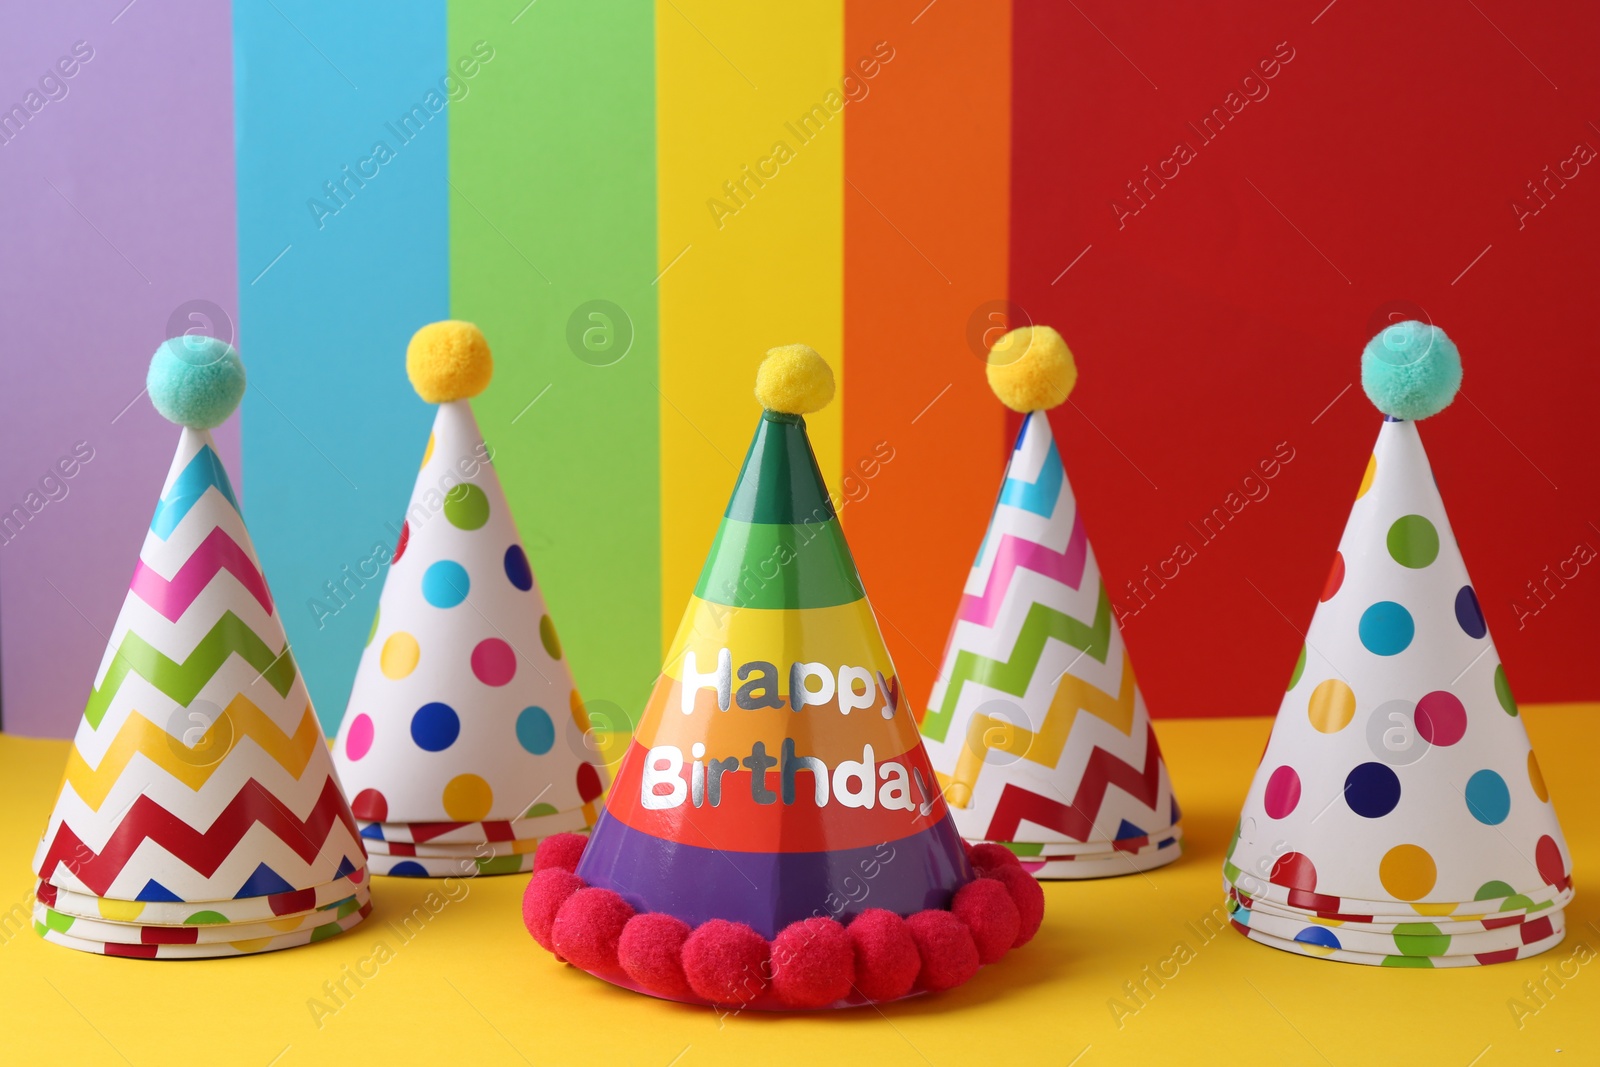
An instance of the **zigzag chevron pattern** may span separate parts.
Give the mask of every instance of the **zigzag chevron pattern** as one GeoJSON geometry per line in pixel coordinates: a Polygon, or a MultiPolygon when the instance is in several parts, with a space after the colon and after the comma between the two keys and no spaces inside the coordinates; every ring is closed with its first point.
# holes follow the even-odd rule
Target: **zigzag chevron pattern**
{"type": "Polygon", "coordinates": [[[237,513],[238,505],[225,469],[219,456],[208,444],[199,449],[157,505],[150,528],[161,540],[166,540],[200,499],[212,488],[217,489],[237,513]]]}
{"type": "Polygon", "coordinates": [[[219,526],[196,548],[171,580],[165,579],[141,559],[136,566],[131,584],[131,591],[170,621],[177,622],[216,577],[225,571],[236,578],[270,616],[273,611],[273,603],[264,578],[248,554],[219,526]]]}
{"type": "Polygon", "coordinates": [[[1001,537],[983,594],[979,595],[964,595],[958,613],[958,619],[987,627],[993,626],[1018,570],[1026,570],[1058,581],[1074,589],[1079,588],[1085,570],[1087,541],[1081,518],[1075,515],[1072,532],[1065,550],[1058,553],[1043,545],[1008,534],[1001,537]]]}
{"type": "Polygon", "coordinates": [[[239,694],[193,746],[189,746],[140,713],[130,712],[97,767],[90,767],[75,745],[70,751],[64,780],[91,809],[97,812],[134,756],[140,753],[179,782],[198,792],[224,765],[228,756],[247,738],[254,740],[261,749],[298,781],[323,738],[312,707],[308,703],[294,735],[287,734],[250,700],[239,694]],[[211,753],[213,746],[226,746],[207,763],[197,764],[190,753],[211,753]]]}
{"type": "Polygon", "coordinates": [[[1031,682],[1048,639],[1058,640],[1104,663],[1109,651],[1112,617],[1107,592],[1101,584],[1094,621],[1087,624],[1042,603],[1031,604],[1009,659],[1002,662],[965,649],[957,653],[941,706],[929,711],[921,725],[922,733],[938,742],[945,739],[963,688],[970,681],[1015,696],[1023,696],[1031,682]]]}
{"type": "Polygon", "coordinates": [[[1129,656],[1124,655],[1119,693],[1115,696],[1069,673],[1064,676],[1038,732],[982,714],[973,714],[953,776],[940,775],[941,786],[948,786],[947,800],[954,806],[965,807],[969,802],[990,749],[1010,753],[1050,769],[1059,763],[1080,712],[1099,718],[1130,738],[1135,719],[1137,687],[1129,656]]]}
{"type": "Polygon", "coordinates": [[[989,840],[1014,841],[1023,820],[1053,829],[1075,840],[1088,840],[1093,833],[1098,814],[1110,788],[1114,786],[1126,792],[1147,808],[1154,808],[1158,801],[1163,771],[1159,747],[1152,727],[1147,724],[1145,765],[1141,771],[1097,745],[1091,753],[1077,792],[1069,804],[1064,804],[1010,783],[1004,787],[987,832],[989,840]]]}
{"type": "Polygon", "coordinates": [[[206,878],[214,874],[256,824],[266,828],[306,863],[312,863],[323,849],[332,828],[345,825],[352,839],[357,839],[357,831],[336,781],[330,776],[309,815],[303,821],[268,790],[252,779],[247,783],[206,831],[195,829],[148,797],[140,797],[130,808],[103,849],[96,854],[66,823],[60,826],[45,852],[37,873],[48,882],[61,864],[98,895],[105,895],[125,865],[146,840],[156,844],[206,878]]]}
{"type": "Polygon", "coordinates": [[[85,708],[85,721],[97,729],[119,687],[129,672],[137,673],[182,707],[191,703],[229,655],[237,654],[258,671],[279,695],[286,697],[298,673],[287,644],[276,652],[231,610],[223,615],[181,664],[164,655],[135,633],[126,634],[100,686],[91,693],[85,708]]]}
{"type": "Polygon", "coordinates": [[[1032,482],[1008,476],[1003,486],[999,504],[1016,507],[1047,518],[1051,517],[1061,496],[1061,490],[1065,482],[1064,471],[1055,442],[1052,437],[1038,479],[1032,482]]]}

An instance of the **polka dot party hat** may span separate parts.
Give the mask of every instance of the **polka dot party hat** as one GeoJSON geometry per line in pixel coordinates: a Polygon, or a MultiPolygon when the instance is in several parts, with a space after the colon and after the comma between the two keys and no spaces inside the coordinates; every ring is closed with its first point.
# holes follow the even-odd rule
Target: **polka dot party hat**
{"type": "Polygon", "coordinates": [[[941,669],[920,726],[924,742],[960,831],[967,840],[999,842],[1017,854],[1024,868],[1042,879],[1099,877],[1137,872],[1168,863],[1182,853],[1179,814],[1163,759],[1050,426],[1047,409],[1064,402],[1077,377],[1073,358],[1057,331],[1034,325],[1012,331],[995,344],[989,356],[989,381],[1002,402],[1026,415],[988,529],[962,593],[941,669]]]}
{"type": "Polygon", "coordinates": [[[1456,347],[1438,328],[1407,321],[1387,328],[1370,342],[1363,356],[1363,385],[1386,416],[1223,869],[1236,928],[1254,940],[1307,955],[1388,966],[1463,966],[1523,958],[1557,945],[1564,935],[1563,909],[1572,896],[1571,860],[1551,799],[1450,525],[1415,422],[1444,408],[1460,385],[1461,369],[1456,347]]]}
{"type": "Polygon", "coordinates": [[[527,871],[539,838],[591,826],[604,785],[601,769],[588,759],[586,713],[468,399],[488,386],[493,367],[488,344],[474,325],[446,320],[420,329],[407,351],[407,371],[420,397],[439,405],[337,740],[334,757],[376,873],[427,877],[527,871]]]}
{"type": "Polygon", "coordinates": [[[198,336],[170,339],[154,354],[146,383],[156,409],[184,427],[67,761],[58,798],[35,857],[34,927],[47,941],[92,953],[145,959],[237,956],[308,944],[360,923],[370,910],[363,848],[226,470],[209,433],[233,412],[245,391],[245,369],[231,345],[198,336]]]}
{"type": "Polygon", "coordinates": [[[553,838],[541,847],[523,909],[533,938],[568,962],[618,985],[668,999],[769,1010],[844,1007],[952,987],[1032,937],[1043,914],[1043,893],[1006,850],[969,856],[948,814],[808,440],[804,417],[833,397],[833,372],[812,349],[799,345],[771,350],[758,373],[756,393],[764,412],[693,596],[590,840],[553,838]]]}

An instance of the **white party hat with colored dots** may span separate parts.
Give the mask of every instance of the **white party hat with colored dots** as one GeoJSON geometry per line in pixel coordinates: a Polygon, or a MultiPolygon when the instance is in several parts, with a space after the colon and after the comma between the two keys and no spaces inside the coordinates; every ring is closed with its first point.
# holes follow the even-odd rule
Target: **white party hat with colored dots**
{"type": "Polygon", "coordinates": [[[1377,336],[1363,357],[1363,384],[1386,416],[1224,866],[1237,927],[1257,941],[1318,956],[1373,963],[1430,959],[1436,967],[1523,958],[1561,941],[1563,907],[1572,896],[1571,860],[1551,799],[1446,514],[1415,420],[1443,408],[1460,382],[1459,357],[1442,330],[1405,322],[1377,336]],[[1341,930],[1342,923],[1362,924],[1364,936],[1341,930]]]}
{"type": "Polygon", "coordinates": [[[421,396],[440,404],[335,746],[335,760],[378,873],[428,875],[527,871],[538,836],[591,826],[604,785],[601,768],[590,761],[585,711],[468,399],[486,386],[493,367],[486,342],[471,324],[444,321],[419,330],[408,351],[408,371],[421,396]]]}

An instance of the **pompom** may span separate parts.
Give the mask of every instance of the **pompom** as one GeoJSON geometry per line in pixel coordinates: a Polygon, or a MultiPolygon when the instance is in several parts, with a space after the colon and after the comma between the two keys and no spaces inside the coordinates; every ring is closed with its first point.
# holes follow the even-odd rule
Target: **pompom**
{"type": "Polygon", "coordinates": [[[764,409],[794,415],[805,415],[822,409],[831,401],[835,389],[834,376],[830,367],[814,349],[801,343],[770,349],[758,370],[755,394],[764,409]]]}
{"type": "Polygon", "coordinates": [[[1369,341],[1362,354],[1361,373],[1363,388],[1375,406],[1383,413],[1403,420],[1418,420],[1434,415],[1451,403],[1462,381],[1462,369],[1458,349],[1440,328],[1414,320],[1408,320],[1386,327],[1369,341]]]}
{"type": "Polygon", "coordinates": [[[238,354],[232,346],[218,339],[199,335],[185,335],[164,341],[152,357],[146,380],[147,391],[156,410],[171,422],[198,430],[212,429],[222,424],[238,406],[246,388],[246,373],[238,354]]]}
{"type": "Polygon", "coordinates": [[[576,966],[587,971],[610,970],[618,964],[618,942],[625,925],[634,915],[633,908],[614,891],[596,887],[579,889],[560,906],[551,929],[551,942],[554,951],[576,966]]]}
{"type": "Polygon", "coordinates": [[[976,973],[980,965],[979,953],[971,932],[965,924],[948,911],[930,909],[916,913],[906,920],[909,931],[917,946],[922,963],[917,982],[928,991],[941,991],[964,983],[976,973]]]}
{"type": "Polygon", "coordinates": [[[545,838],[536,845],[534,864],[535,873],[550,868],[575,871],[589,839],[584,835],[572,833],[559,833],[545,838]]]}
{"type": "Polygon", "coordinates": [[[984,878],[997,881],[1005,886],[1018,910],[1020,923],[1018,936],[1012,947],[1019,947],[1033,939],[1042,924],[1045,911],[1045,901],[1043,889],[1034,877],[1019,865],[985,869],[982,873],[984,878]]]}
{"type": "Polygon", "coordinates": [[[529,883],[523,897],[522,912],[525,925],[536,942],[547,950],[552,950],[551,930],[559,910],[568,898],[584,887],[584,883],[570,872],[558,869],[549,869],[537,873],[529,883]]]}
{"type": "Polygon", "coordinates": [[[1007,407],[1023,413],[1054,408],[1066,400],[1077,380],[1077,370],[1073,356],[1058,332],[1047,326],[1037,325],[1017,328],[1006,334],[991,347],[987,357],[987,377],[992,390],[1007,407]]]}
{"type": "Polygon", "coordinates": [[[773,992],[788,1006],[800,1008],[822,1008],[849,995],[853,984],[855,959],[852,941],[844,926],[830,917],[813,917],[793,923],[778,933],[771,946],[773,992]]]}
{"type": "Polygon", "coordinates": [[[745,924],[713,918],[702,924],[690,934],[683,947],[682,958],[685,975],[692,990],[698,996],[715,1004],[744,1005],[760,996],[766,988],[769,968],[769,945],[761,935],[745,924]]]}
{"type": "Polygon", "coordinates": [[[914,986],[921,967],[921,957],[906,921],[898,915],[884,909],[868,909],[856,916],[846,929],[852,943],[855,959],[855,987],[862,995],[876,1002],[887,1002],[906,996],[914,986]]]}
{"type": "Polygon", "coordinates": [[[955,895],[951,913],[968,927],[978,951],[980,962],[985,964],[996,963],[1015,945],[1021,929],[1020,912],[1005,885],[994,879],[980,878],[962,887],[955,895]]]}
{"type": "Polygon", "coordinates": [[[969,860],[974,868],[981,869],[1009,866],[1020,867],[1020,862],[1015,853],[1004,846],[996,843],[986,842],[969,847],[969,860]]]}
{"type": "Polygon", "coordinates": [[[477,396],[489,385],[493,372],[493,360],[487,341],[475,324],[455,320],[446,320],[425,325],[413,335],[406,352],[407,374],[418,395],[427,403],[442,403],[477,396]]]}
{"type": "Polygon", "coordinates": [[[618,941],[617,958],[624,972],[635,982],[649,992],[666,997],[686,998],[693,994],[685,975],[681,957],[684,944],[691,932],[688,925],[676,917],[662,913],[637,914],[627,922],[618,941]]]}

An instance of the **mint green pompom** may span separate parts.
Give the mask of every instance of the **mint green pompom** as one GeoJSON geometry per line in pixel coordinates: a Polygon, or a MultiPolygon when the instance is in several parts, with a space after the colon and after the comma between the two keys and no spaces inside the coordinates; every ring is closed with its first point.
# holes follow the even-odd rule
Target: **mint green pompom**
{"type": "Polygon", "coordinates": [[[1370,340],[1362,353],[1362,384],[1369,398],[1380,411],[1397,419],[1416,420],[1434,415],[1450,404],[1461,384],[1462,372],[1459,351],[1441,328],[1409,319],[1387,327],[1370,340]]]}
{"type": "Polygon", "coordinates": [[[211,429],[225,421],[237,407],[245,391],[246,374],[238,353],[232,346],[218,339],[199,335],[185,335],[164,341],[152,358],[147,377],[148,393],[157,411],[170,421],[195,429],[211,429]]]}

